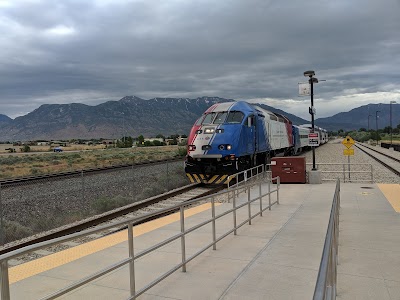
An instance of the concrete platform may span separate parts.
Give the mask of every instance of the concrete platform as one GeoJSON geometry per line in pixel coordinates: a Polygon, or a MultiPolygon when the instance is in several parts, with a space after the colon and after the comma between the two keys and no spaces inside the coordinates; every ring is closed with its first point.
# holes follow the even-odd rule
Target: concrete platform
{"type": "MultiPolygon", "coordinates": [[[[280,196],[280,205],[276,205],[262,217],[255,218],[251,224],[238,229],[238,236],[230,235],[217,245],[217,250],[208,250],[188,264],[186,274],[179,270],[137,299],[312,299],[326,233],[335,184],[325,183],[320,185],[299,185],[289,184],[281,185],[280,196]]],[[[400,234],[400,216],[386,199],[376,184],[342,184],[338,285],[338,299],[400,299],[400,234]]],[[[61,287],[126,257],[128,251],[127,242],[119,242],[108,248],[81,257],[57,267],[15,282],[11,286],[11,299],[38,299],[61,287]]],[[[125,299],[129,297],[129,285],[128,268],[124,267],[60,298],[62,299],[125,299]]],[[[136,286],[139,290],[181,260],[180,243],[176,242],[161,248],[157,252],[140,258],[136,265],[136,286]]],[[[135,252],[139,251],[180,231],[179,222],[170,222],[163,226],[135,237],[135,252]]],[[[187,237],[187,255],[192,254],[212,240],[211,225],[194,232],[187,237]]],[[[228,215],[217,222],[217,236],[232,228],[232,216],[228,215]]],[[[206,210],[188,217],[186,222],[196,224],[210,215],[210,211],[206,210]]],[[[233,205],[225,202],[217,207],[217,212],[226,211],[233,205]]],[[[238,212],[238,223],[247,216],[247,207],[238,212]]],[[[243,202],[247,194],[241,194],[240,198],[243,202]]],[[[258,204],[253,204],[252,210],[256,211],[258,204]]]]}
{"type": "Polygon", "coordinates": [[[339,242],[339,258],[337,299],[361,299],[400,300],[400,216],[398,208],[400,207],[400,185],[361,185],[372,188],[367,190],[359,185],[346,185],[342,189],[339,242]]]}

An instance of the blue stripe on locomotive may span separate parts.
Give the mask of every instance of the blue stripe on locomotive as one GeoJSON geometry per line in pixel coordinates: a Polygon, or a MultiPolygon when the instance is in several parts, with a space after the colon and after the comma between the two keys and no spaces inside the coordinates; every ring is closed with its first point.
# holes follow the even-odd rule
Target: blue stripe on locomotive
{"type": "Polygon", "coordinates": [[[223,133],[215,133],[211,144],[212,148],[206,152],[208,154],[221,154],[225,156],[229,154],[233,154],[237,157],[254,154],[254,152],[264,152],[270,150],[268,139],[268,137],[263,118],[258,115],[258,111],[252,106],[245,102],[236,102],[230,109],[230,111],[241,111],[244,115],[244,117],[241,124],[222,124],[218,126],[218,129],[223,129],[223,133]],[[257,133],[253,127],[247,127],[247,119],[251,115],[255,115],[257,126],[256,125],[257,133]],[[225,145],[230,144],[233,148],[230,150],[222,150],[218,149],[218,145],[225,145]],[[254,149],[254,140],[257,136],[257,150],[254,149]]]}
{"type": "Polygon", "coordinates": [[[293,136],[293,144],[296,150],[301,147],[301,144],[299,128],[298,126],[292,126],[293,136]]]}

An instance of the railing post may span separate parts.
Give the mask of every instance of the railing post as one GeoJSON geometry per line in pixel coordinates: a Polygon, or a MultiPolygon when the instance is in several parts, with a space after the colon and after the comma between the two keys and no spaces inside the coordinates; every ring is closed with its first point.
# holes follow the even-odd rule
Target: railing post
{"type": "Polygon", "coordinates": [[[279,196],[280,182],[280,178],[278,175],[277,180],[277,203],[279,206],[279,196]]]}
{"type": "Polygon", "coordinates": [[[237,235],[237,226],[236,209],[236,192],[234,189],[233,194],[233,215],[234,231],[234,235],[237,235]]]}
{"type": "Polygon", "coordinates": [[[343,182],[345,183],[346,182],[345,173],[345,164],[343,164],[343,182]]]}
{"type": "Polygon", "coordinates": [[[263,216],[263,212],[262,199],[262,188],[261,181],[259,181],[259,196],[260,200],[259,198],[260,202],[260,216],[263,216]]]}
{"type": "Polygon", "coordinates": [[[271,210],[271,186],[272,176],[268,181],[268,190],[269,206],[269,210],[271,210]]]}
{"type": "Polygon", "coordinates": [[[2,200],[2,195],[1,182],[0,184],[0,245],[4,245],[5,243],[5,232],[3,216],[4,212],[2,200]]]}
{"type": "Polygon", "coordinates": [[[129,263],[130,279],[130,288],[131,296],[135,299],[136,299],[135,294],[136,296],[135,283],[135,271],[134,252],[133,232],[133,228],[132,223],[128,223],[128,236],[129,252],[129,256],[131,260],[129,263]]]}
{"type": "Polygon", "coordinates": [[[185,243],[185,236],[184,217],[184,205],[180,206],[180,216],[181,234],[182,234],[181,239],[181,245],[182,261],[183,265],[182,266],[182,272],[186,272],[186,262],[185,243]]]}
{"type": "Polygon", "coordinates": [[[8,261],[2,261],[0,266],[1,270],[1,299],[4,300],[10,300],[9,278],[8,273],[8,261]]]}
{"type": "Polygon", "coordinates": [[[215,213],[215,201],[214,197],[211,198],[212,210],[212,225],[213,241],[213,250],[216,250],[216,230],[215,213]]]}
{"type": "Polygon", "coordinates": [[[370,168],[371,166],[371,183],[373,183],[373,167],[371,163],[370,168]]]}
{"type": "Polygon", "coordinates": [[[251,204],[250,199],[251,201],[250,192],[250,186],[247,188],[248,192],[248,215],[249,219],[248,224],[251,225],[251,204]]]}

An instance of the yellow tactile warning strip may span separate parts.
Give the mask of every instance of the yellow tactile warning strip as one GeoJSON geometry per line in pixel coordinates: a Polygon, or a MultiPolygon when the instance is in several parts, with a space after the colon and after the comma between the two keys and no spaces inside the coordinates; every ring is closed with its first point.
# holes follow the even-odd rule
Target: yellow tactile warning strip
{"type": "Polygon", "coordinates": [[[377,185],[396,212],[400,213],[400,184],[377,184],[377,185]]]}
{"type": "MultiPolygon", "coordinates": [[[[10,284],[17,282],[24,279],[65,264],[115,245],[125,241],[128,239],[127,230],[125,230],[120,232],[94,240],[90,242],[49,255],[11,268],[9,270],[9,278],[10,284]]],[[[180,215],[179,212],[171,215],[142,224],[134,227],[134,236],[138,236],[169,224],[178,221],[180,215]]],[[[208,203],[185,210],[185,218],[204,211],[211,208],[211,204],[208,203]]],[[[216,203],[215,205],[220,205],[220,203],[216,203]]]]}

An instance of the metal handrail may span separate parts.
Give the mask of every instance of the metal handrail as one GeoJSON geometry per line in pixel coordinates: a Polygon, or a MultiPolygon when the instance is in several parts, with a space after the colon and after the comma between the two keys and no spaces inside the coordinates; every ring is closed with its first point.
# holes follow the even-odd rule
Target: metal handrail
{"type": "Polygon", "coordinates": [[[335,192],[332,205],[326,237],[325,241],[316,284],[314,292],[313,300],[337,299],[336,298],[337,268],[338,258],[339,223],[340,199],[340,180],[337,178],[335,192]]]}
{"type": "MultiPolygon", "coordinates": [[[[339,171],[331,171],[333,170],[326,171],[322,171],[320,170],[321,173],[325,173],[330,174],[335,173],[342,174],[343,176],[343,182],[346,182],[346,180],[349,182],[364,182],[367,180],[355,180],[350,178],[350,174],[370,174],[370,178],[369,180],[372,184],[373,182],[373,168],[372,164],[364,163],[316,163],[317,170],[319,165],[336,166],[341,166],[343,170],[339,171]],[[365,171],[351,170],[350,166],[369,166],[368,171],[365,171]],[[346,175],[348,175],[348,179],[346,179],[346,175]],[[346,166],[348,166],[347,170],[346,166]]],[[[321,179],[327,181],[329,180],[333,181],[333,180],[337,181],[336,177],[335,179],[321,179]]],[[[306,164],[308,166],[312,166],[311,162],[306,164]]]]}
{"type": "Polygon", "coordinates": [[[245,183],[249,180],[255,177],[259,179],[260,174],[265,175],[266,165],[262,164],[257,166],[256,166],[246,170],[233,174],[228,176],[227,180],[228,184],[228,188],[229,190],[232,186],[230,184],[232,180],[232,179],[236,179],[234,186],[238,187],[240,183],[245,183]],[[243,175],[243,180],[241,181],[237,180],[243,175]]]}
{"type": "Polygon", "coordinates": [[[236,190],[244,187],[238,187],[209,196],[206,196],[196,199],[140,217],[133,218],[129,220],[122,221],[58,238],[22,248],[5,254],[0,255],[1,295],[1,299],[6,300],[10,300],[10,289],[8,271],[8,262],[9,260],[27,253],[82,237],[118,226],[128,226],[128,235],[129,253],[128,257],[80,280],[74,282],[60,290],[48,295],[41,299],[55,299],[127,264],[129,264],[130,284],[130,290],[131,296],[127,299],[134,299],[181,268],[186,273],[187,263],[211,247],[215,250],[218,242],[233,232],[236,236],[237,229],[248,223],[251,226],[251,220],[260,215],[267,209],[271,210],[271,207],[275,204],[279,204],[279,198],[280,178],[278,177],[267,180],[268,186],[268,191],[263,193],[261,186],[265,181],[265,175],[262,180],[255,182],[247,182],[245,187],[247,195],[247,201],[236,206],[236,190]],[[140,290],[136,290],[135,281],[135,261],[139,258],[179,239],[181,242],[181,247],[182,261],[171,269],[151,282],[140,290]],[[146,218],[161,216],[168,212],[180,210],[180,218],[181,232],[136,254],[134,252],[134,244],[133,227],[146,218]],[[191,256],[186,258],[186,242],[185,238],[187,234],[212,222],[212,242],[191,256]],[[185,208],[206,200],[210,200],[212,214],[211,218],[196,225],[190,228],[185,229],[185,220],[184,216],[185,208]],[[233,215],[233,228],[229,230],[217,238],[216,233],[216,221],[229,213],[233,215]],[[227,194],[228,198],[233,191],[232,208],[217,215],[215,209],[215,197],[227,194]],[[248,219],[237,225],[236,211],[244,206],[248,206],[248,219]],[[256,213],[251,213],[251,203],[259,200],[260,206],[256,213]],[[271,190],[270,185],[273,179],[277,182],[276,189],[271,190]],[[271,194],[275,192],[277,193],[275,202],[271,202],[271,194]],[[268,195],[268,205],[263,205],[263,199],[268,195]],[[252,192],[251,188],[258,185],[257,193],[252,192]]]}

